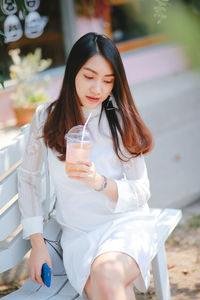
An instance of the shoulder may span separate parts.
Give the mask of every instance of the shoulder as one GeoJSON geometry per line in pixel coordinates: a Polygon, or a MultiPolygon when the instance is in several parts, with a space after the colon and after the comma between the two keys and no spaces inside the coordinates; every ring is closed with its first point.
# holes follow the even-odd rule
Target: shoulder
{"type": "Polygon", "coordinates": [[[36,117],[42,119],[40,118],[44,118],[47,117],[48,113],[48,111],[47,111],[49,106],[51,105],[51,102],[46,102],[41,104],[36,108],[36,109],[35,113],[36,117]]]}
{"type": "MultiPolygon", "coordinates": [[[[138,155],[137,157],[133,157],[131,158],[126,162],[123,161],[122,163],[123,167],[127,172],[131,172],[133,170],[138,173],[142,173],[146,174],[146,166],[145,159],[143,154],[138,155]]],[[[129,156],[130,158],[130,153],[129,156]]]]}
{"type": "Polygon", "coordinates": [[[36,110],[34,116],[34,117],[38,131],[42,130],[41,129],[44,125],[48,116],[48,109],[51,104],[51,102],[46,102],[41,104],[36,108],[36,110]]]}

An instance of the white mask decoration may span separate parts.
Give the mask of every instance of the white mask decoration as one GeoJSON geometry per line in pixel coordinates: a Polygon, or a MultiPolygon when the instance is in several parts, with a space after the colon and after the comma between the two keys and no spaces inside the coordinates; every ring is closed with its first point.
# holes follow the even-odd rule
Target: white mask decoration
{"type": "Polygon", "coordinates": [[[23,34],[22,27],[20,21],[16,15],[11,15],[7,17],[4,23],[4,29],[5,39],[5,43],[12,42],[17,40],[21,38],[23,34]]]}
{"type": "Polygon", "coordinates": [[[2,0],[1,3],[1,8],[4,14],[9,15],[15,14],[17,11],[17,5],[15,1],[16,0],[2,0]]]}
{"type": "Polygon", "coordinates": [[[30,12],[25,18],[25,35],[29,38],[36,38],[42,35],[44,28],[46,25],[48,21],[48,17],[43,16],[42,18],[39,13],[34,11],[35,12],[30,12]]]}
{"type": "Polygon", "coordinates": [[[29,12],[37,10],[40,4],[40,0],[24,0],[24,3],[26,8],[29,12]]]}

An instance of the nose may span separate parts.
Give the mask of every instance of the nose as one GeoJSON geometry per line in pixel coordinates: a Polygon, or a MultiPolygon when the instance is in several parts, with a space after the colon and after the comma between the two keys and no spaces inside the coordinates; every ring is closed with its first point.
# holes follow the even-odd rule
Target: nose
{"type": "Polygon", "coordinates": [[[101,81],[99,80],[95,80],[97,81],[94,81],[91,87],[91,92],[95,95],[100,95],[101,93],[101,89],[102,89],[101,85],[101,81]]]}

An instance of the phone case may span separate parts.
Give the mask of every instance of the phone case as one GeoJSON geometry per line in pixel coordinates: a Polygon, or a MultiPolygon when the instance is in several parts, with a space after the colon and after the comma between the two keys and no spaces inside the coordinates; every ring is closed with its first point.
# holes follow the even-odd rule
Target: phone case
{"type": "Polygon", "coordinates": [[[50,287],[51,283],[51,270],[49,266],[45,263],[44,263],[42,267],[42,272],[41,276],[44,283],[47,287],[50,287]]]}

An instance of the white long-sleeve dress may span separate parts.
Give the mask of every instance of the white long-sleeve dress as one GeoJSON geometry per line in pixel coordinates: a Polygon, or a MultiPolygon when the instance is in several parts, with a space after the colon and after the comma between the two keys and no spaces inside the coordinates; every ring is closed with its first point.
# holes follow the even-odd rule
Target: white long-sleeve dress
{"type": "MultiPolygon", "coordinates": [[[[64,265],[69,279],[72,285],[79,294],[86,298],[83,290],[89,275],[91,264],[98,255],[110,251],[117,251],[125,253],[134,258],[138,264],[142,275],[135,281],[135,285],[140,291],[145,292],[149,285],[150,280],[149,269],[156,239],[155,220],[149,213],[148,201],[150,197],[149,182],[145,162],[142,155],[127,162],[122,162],[114,152],[111,134],[105,112],[103,112],[99,125],[99,120],[101,109],[101,105],[92,111],[92,116],[88,125],[93,137],[93,143],[90,158],[94,163],[98,173],[116,181],[118,192],[118,200],[114,201],[102,193],[89,188],[83,183],[75,179],[70,179],[65,171],[65,163],[57,158],[58,153],[48,148],[48,155],[49,169],[57,197],[56,208],[56,217],[63,229],[61,241],[64,265]]],[[[26,240],[31,234],[43,232],[43,213],[40,200],[41,196],[40,186],[44,144],[42,136],[42,131],[47,115],[46,108],[50,104],[46,103],[38,107],[34,116],[23,161],[18,173],[19,195],[19,205],[22,217],[23,233],[26,240]]],[[[85,120],[91,111],[83,107],[83,112],[85,120]]]]}

